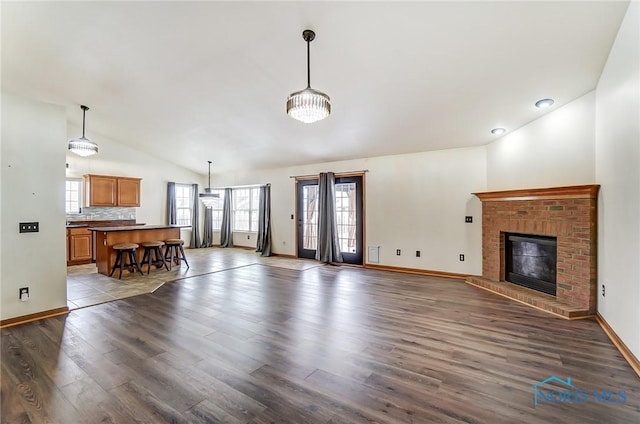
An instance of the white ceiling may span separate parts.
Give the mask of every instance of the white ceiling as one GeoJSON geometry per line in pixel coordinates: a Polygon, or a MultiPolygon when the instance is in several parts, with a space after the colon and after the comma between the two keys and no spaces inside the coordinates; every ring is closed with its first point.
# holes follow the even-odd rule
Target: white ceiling
{"type": "Polygon", "coordinates": [[[66,106],[69,122],[81,125],[80,103],[88,105],[87,134],[102,134],[205,175],[208,160],[214,161],[213,173],[235,169],[264,168],[487,144],[495,138],[489,131],[498,125],[513,130],[545,114],[532,105],[538,98],[551,97],[557,101],[554,109],[594,89],[629,2],[625,1],[585,2],[471,2],[30,2],[2,3],[2,91],[66,106]],[[316,124],[301,124],[285,114],[286,95],[306,87],[306,47],[300,32],[309,27],[318,34],[311,44],[311,86],[331,96],[332,116],[316,124]]]}

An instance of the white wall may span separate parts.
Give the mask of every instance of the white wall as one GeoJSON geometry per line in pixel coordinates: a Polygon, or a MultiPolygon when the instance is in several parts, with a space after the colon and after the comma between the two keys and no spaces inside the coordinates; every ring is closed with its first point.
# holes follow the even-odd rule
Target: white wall
{"type": "Polygon", "coordinates": [[[598,283],[606,285],[606,296],[603,297],[599,288],[598,308],[599,312],[636,356],[640,358],[640,130],[640,4],[634,0],[630,5],[598,84],[596,96],[596,179],[601,185],[599,204],[598,283]]]}
{"type": "MultiPolygon", "coordinates": [[[[290,218],[295,212],[295,180],[289,176],[313,174],[329,171],[338,173],[368,169],[365,179],[366,228],[365,263],[366,259],[366,246],[380,246],[380,264],[394,266],[460,273],[481,274],[481,203],[471,193],[486,190],[486,155],[484,147],[478,147],[354,160],[233,174],[225,176],[215,175],[213,185],[217,187],[248,184],[271,183],[272,204],[273,248],[275,253],[295,255],[295,221],[290,218]],[[472,215],[475,223],[465,224],[464,215],[472,215]],[[465,254],[465,262],[459,262],[459,254],[465,254]],[[415,250],[421,250],[421,258],[415,257],[415,250]],[[395,250],[401,248],[402,256],[396,256],[395,250]]],[[[240,243],[247,238],[236,235],[233,240],[240,243]]],[[[255,239],[249,245],[255,246],[255,239]]]]}
{"type": "Polygon", "coordinates": [[[595,92],[591,92],[557,109],[487,145],[487,183],[489,191],[513,189],[593,184],[595,180],[595,137],[594,133],[595,111],[595,92]]]}
{"type": "Polygon", "coordinates": [[[0,318],[6,319],[58,308],[66,306],[66,240],[64,207],[65,169],[64,164],[67,139],[65,108],[2,94],[1,172],[2,202],[1,233],[1,254],[0,283],[1,287],[0,318]],[[40,223],[39,233],[18,233],[18,223],[36,221],[40,223]],[[18,300],[19,287],[30,287],[30,300],[24,303],[18,300]]]}
{"type": "MultiPolygon", "coordinates": [[[[69,165],[67,172],[67,178],[79,178],[86,174],[93,174],[138,177],[142,178],[141,185],[141,205],[136,211],[136,218],[137,222],[153,225],[166,223],[166,202],[167,182],[171,181],[188,184],[198,183],[200,193],[206,188],[207,178],[179,166],[134,149],[126,145],[104,136],[92,133],[87,127],[86,136],[98,144],[99,154],[83,158],[67,151],[66,160],[69,165]]],[[[78,138],[82,133],[81,128],[69,125],[67,138],[78,138]]],[[[190,230],[182,230],[182,237],[188,246],[190,236],[190,230]]],[[[203,170],[207,169],[208,163],[203,159],[203,170]]],[[[201,222],[204,213],[201,207],[200,216],[201,222]]],[[[199,231],[202,237],[202,223],[199,231]]]]}

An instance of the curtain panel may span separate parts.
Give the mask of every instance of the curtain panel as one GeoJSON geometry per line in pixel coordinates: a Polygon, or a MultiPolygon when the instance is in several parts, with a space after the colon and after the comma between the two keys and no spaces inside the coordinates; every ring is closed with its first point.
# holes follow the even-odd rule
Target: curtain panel
{"type": "Polygon", "coordinates": [[[326,173],[320,173],[319,177],[318,210],[318,234],[316,254],[316,260],[327,263],[334,262],[343,262],[342,254],[340,250],[337,227],[337,221],[335,203],[335,175],[331,172],[326,173]]]}
{"type": "Polygon", "coordinates": [[[189,247],[192,248],[197,248],[201,247],[200,244],[199,231],[199,203],[198,188],[198,184],[192,184],[191,197],[191,237],[189,247]]]}
{"type": "Polygon", "coordinates": [[[176,183],[174,182],[168,182],[167,185],[167,209],[166,207],[167,223],[169,225],[177,225],[177,216],[176,193],[175,189],[176,183]]]}
{"type": "Polygon", "coordinates": [[[220,237],[220,247],[233,247],[232,217],[232,188],[225,188],[225,196],[223,206],[223,212],[220,237]]]}
{"type": "Polygon", "coordinates": [[[203,238],[201,246],[204,248],[213,246],[213,212],[212,208],[205,208],[204,215],[204,227],[203,238]]]}
{"type": "Polygon", "coordinates": [[[257,233],[257,252],[261,252],[261,256],[271,256],[272,253],[271,244],[270,207],[270,184],[260,187],[259,206],[258,235],[257,233]]]}

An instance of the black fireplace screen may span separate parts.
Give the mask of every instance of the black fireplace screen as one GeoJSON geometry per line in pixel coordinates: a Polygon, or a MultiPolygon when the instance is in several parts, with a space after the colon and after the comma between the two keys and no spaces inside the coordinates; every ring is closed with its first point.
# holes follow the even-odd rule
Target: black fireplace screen
{"type": "Polygon", "coordinates": [[[505,234],[505,279],[510,282],[534,289],[552,295],[556,295],[557,238],[553,237],[518,234],[505,234]]]}

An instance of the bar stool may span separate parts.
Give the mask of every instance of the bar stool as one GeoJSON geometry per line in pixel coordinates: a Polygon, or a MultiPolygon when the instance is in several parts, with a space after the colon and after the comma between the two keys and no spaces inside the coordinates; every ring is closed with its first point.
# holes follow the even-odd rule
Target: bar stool
{"type": "Polygon", "coordinates": [[[189,265],[185,255],[183,247],[184,241],[180,239],[168,239],[164,241],[166,248],[164,258],[166,262],[169,258],[168,265],[170,271],[174,262],[178,265],[180,265],[180,261],[183,259],[189,269],[189,265]]]}
{"type": "Polygon", "coordinates": [[[169,268],[165,260],[163,255],[162,248],[165,243],[161,241],[146,241],[139,244],[144,248],[144,251],[141,265],[143,266],[146,264],[148,268],[147,274],[149,274],[152,264],[158,268],[166,267],[167,271],[169,268]]]}
{"type": "Polygon", "coordinates": [[[119,279],[121,279],[123,269],[126,269],[133,273],[136,269],[143,275],[144,275],[140,267],[137,256],[137,250],[140,245],[133,243],[121,243],[113,246],[113,248],[117,253],[116,257],[110,276],[112,276],[116,269],[119,267],[119,279]],[[127,257],[129,261],[126,261],[127,257]]]}

